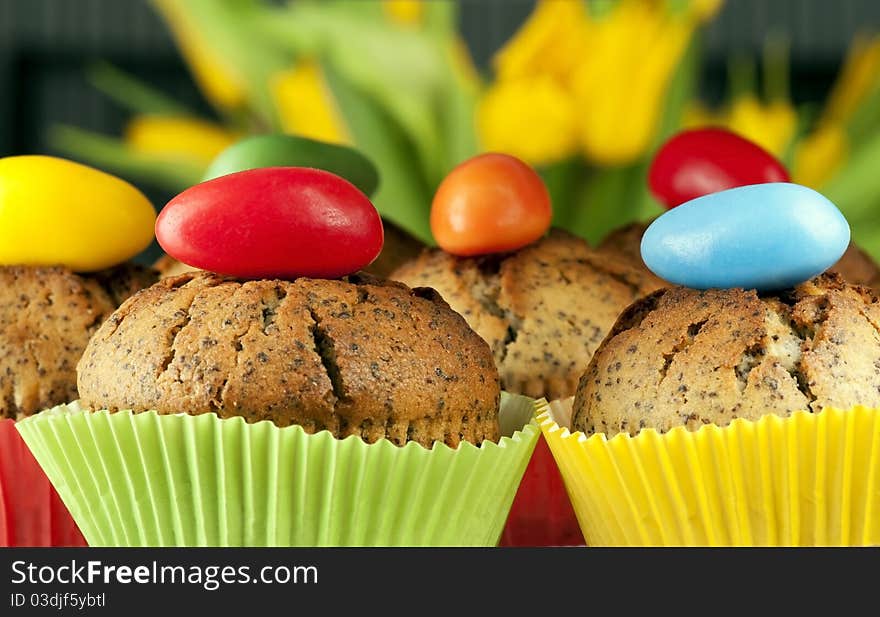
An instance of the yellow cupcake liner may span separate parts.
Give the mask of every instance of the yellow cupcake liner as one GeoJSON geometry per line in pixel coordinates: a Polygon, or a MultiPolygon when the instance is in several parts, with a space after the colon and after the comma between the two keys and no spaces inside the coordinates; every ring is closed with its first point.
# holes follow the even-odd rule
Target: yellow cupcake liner
{"type": "Polygon", "coordinates": [[[828,408],[817,414],[800,411],[785,419],[770,413],[756,421],[737,419],[723,429],[711,424],[692,432],[680,426],[663,434],[647,429],[632,437],[623,434],[607,439],[603,433],[588,437],[567,430],[573,399],[565,399],[536,412],[537,420],[561,471],[586,540],[589,546],[855,546],[880,544],[880,409],[857,407],[847,410],[828,408]]]}
{"type": "Polygon", "coordinates": [[[16,426],[92,546],[496,546],[515,493],[540,433],[533,420],[533,399],[504,393],[501,404],[502,436],[498,443],[462,444],[454,449],[439,443],[428,449],[413,442],[400,447],[384,439],[369,445],[356,436],[338,440],[326,431],[308,435],[300,426],[280,428],[269,422],[247,424],[240,418],[219,419],[214,413],[200,415],[83,411],[75,404],[57,407],[18,422],[16,426]]]}

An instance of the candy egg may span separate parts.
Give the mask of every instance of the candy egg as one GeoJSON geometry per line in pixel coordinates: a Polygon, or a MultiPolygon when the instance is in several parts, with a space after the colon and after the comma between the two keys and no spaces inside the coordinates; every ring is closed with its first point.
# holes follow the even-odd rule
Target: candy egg
{"type": "Polygon", "coordinates": [[[552,211],[549,193],[540,176],[529,166],[513,156],[497,153],[487,153],[469,159],[452,170],[441,183],[432,202],[430,225],[437,244],[445,251],[460,256],[471,256],[516,250],[535,241],[546,233],[551,223],[552,211]]]}
{"type": "Polygon", "coordinates": [[[697,198],[667,212],[655,220],[646,231],[641,242],[642,257],[649,269],[668,282],[699,289],[716,288],[750,288],[766,291],[791,287],[821,273],[835,263],[845,251],[851,237],[848,223],[838,209],[822,195],[806,187],[788,183],[768,183],[735,188],[697,198]]]}
{"type": "Polygon", "coordinates": [[[375,194],[379,181],[379,175],[373,163],[358,151],[347,147],[313,140],[301,137],[279,134],[266,134],[247,138],[237,142],[224,150],[215,158],[204,175],[204,181],[232,173],[262,167],[310,167],[322,169],[343,177],[369,196],[375,194]]]}
{"type": "Polygon", "coordinates": [[[383,231],[379,214],[368,198],[349,182],[329,172],[311,168],[276,167],[249,170],[223,176],[194,186],[179,194],[166,205],[156,221],[156,238],[169,255],[190,266],[242,278],[295,278],[300,276],[334,278],[355,272],[372,262],[380,252],[383,241],[383,231]]]}
{"type": "Polygon", "coordinates": [[[155,211],[146,197],[129,183],[96,169],[67,160],[48,156],[29,155],[0,158],[0,264],[47,265],[63,265],[80,272],[100,270],[126,261],[147,247],[153,239],[155,211]]]}
{"type": "Polygon", "coordinates": [[[756,144],[732,132],[716,128],[707,128],[681,132],[667,141],[656,154],[650,167],[648,181],[652,193],[669,208],[704,195],[740,186],[773,182],[787,182],[791,179],[785,167],[769,153],[756,144]]]}

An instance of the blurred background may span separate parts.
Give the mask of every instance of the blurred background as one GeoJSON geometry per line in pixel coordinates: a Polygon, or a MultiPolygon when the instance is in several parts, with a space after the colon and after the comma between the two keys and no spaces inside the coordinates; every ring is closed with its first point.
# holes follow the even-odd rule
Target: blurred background
{"type": "Polygon", "coordinates": [[[654,149],[668,134],[685,127],[720,123],[755,140],[791,166],[795,180],[822,190],[842,208],[852,222],[856,239],[876,257],[880,254],[880,174],[873,173],[880,154],[880,47],[873,37],[880,27],[880,3],[872,0],[593,0],[503,0],[419,1],[93,0],[0,0],[0,135],[0,154],[51,153],[91,163],[126,177],[145,191],[157,206],[195,181],[215,153],[244,134],[278,130],[353,145],[371,156],[383,175],[376,202],[385,219],[428,244],[427,212],[434,187],[454,163],[487,148],[514,152],[540,169],[553,193],[557,223],[594,241],[627,221],[653,217],[659,210],[644,186],[644,171],[654,149]]]}

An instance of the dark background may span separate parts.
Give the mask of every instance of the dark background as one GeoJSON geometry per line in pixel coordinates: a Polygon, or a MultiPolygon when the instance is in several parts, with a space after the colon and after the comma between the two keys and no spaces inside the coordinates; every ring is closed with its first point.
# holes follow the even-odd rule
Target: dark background
{"type": "MultiPolygon", "coordinates": [[[[62,122],[118,135],[126,116],[124,112],[90,87],[83,78],[83,67],[95,59],[106,59],[138,75],[191,104],[207,110],[176,51],[167,31],[146,0],[0,0],[0,141],[0,155],[49,151],[45,139],[47,126],[62,122]]],[[[729,0],[707,31],[703,94],[708,99],[718,99],[723,93],[727,56],[731,53],[760,53],[762,41],[770,33],[781,33],[791,38],[793,95],[797,102],[822,100],[852,36],[860,30],[875,30],[880,24],[880,2],[869,0],[729,0]]],[[[462,30],[479,65],[485,68],[492,52],[509,36],[532,8],[532,0],[462,0],[462,30]]]]}

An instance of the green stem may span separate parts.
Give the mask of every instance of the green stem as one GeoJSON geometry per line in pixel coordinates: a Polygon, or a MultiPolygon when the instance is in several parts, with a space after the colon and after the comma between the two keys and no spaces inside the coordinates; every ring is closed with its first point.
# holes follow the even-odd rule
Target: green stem
{"type": "Polygon", "coordinates": [[[728,78],[730,94],[730,99],[734,100],[754,93],[756,89],[756,71],[754,62],[748,55],[741,53],[735,53],[730,56],[728,62],[728,78]]]}
{"type": "Polygon", "coordinates": [[[602,169],[590,178],[583,186],[573,212],[571,214],[568,230],[575,234],[584,238],[594,245],[622,223],[633,219],[635,202],[626,198],[627,191],[632,182],[632,166],[602,169]]]}
{"type": "Polygon", "coordinates": [[[763,49],[763,63],[764,71],[763,88],[765,98],[769,101],[790,101],[790,45],[788,39],[780,34],[771,34],[767,39],[763,49]]]}
{"type": "Polygon", "coordinates": [[[192,110],[167,95],[107,62],[98,62],[87,69],[86,74],[87,79],[94,87],[119,104],[133,112],[149,114],[187,116],[196,116],[192,110]]]}
{"type": "Polygon", "coordinates": [[[73,157],[84,161],[101,169],[113,172],[135,181],[145,181],[175,191],[180,191],[200,182],[204,168],[185,161],[160,159],[156,157],[132,151],[120,140],[69,126],[55,126],[50,130],[49,142],[52,147],[73,157]]]}

